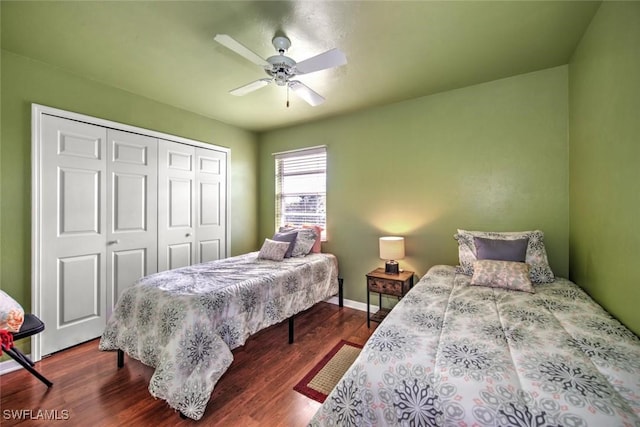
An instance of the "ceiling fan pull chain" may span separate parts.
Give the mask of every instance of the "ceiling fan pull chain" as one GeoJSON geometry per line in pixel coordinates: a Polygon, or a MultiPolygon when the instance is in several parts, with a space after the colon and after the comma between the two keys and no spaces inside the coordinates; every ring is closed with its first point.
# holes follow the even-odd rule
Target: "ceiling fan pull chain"
{"type": "Polygon", "coordinates": [[[286,103],[286,107],[289,108],[289,85],[287,84],[286,94],[287,98],[286,103]]]}

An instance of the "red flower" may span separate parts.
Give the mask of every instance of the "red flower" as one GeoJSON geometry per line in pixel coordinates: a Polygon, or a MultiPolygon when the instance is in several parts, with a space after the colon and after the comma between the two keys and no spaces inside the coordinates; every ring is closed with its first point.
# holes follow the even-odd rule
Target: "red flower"
{"type": "Polygon", "coordinates": [[[2,329],[0,329],[0,344],[1,342],[0,351],[0,355],[2,355],[2,350],[3,348],[7,349],[11,349],[13,346],[13,336],[9,331],[2,329]]]}

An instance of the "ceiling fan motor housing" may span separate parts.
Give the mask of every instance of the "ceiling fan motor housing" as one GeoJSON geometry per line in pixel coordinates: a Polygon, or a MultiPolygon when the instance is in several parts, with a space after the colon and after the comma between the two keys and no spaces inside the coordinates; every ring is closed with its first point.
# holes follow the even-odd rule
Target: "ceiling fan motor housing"
{"type": "Polygon", "coordinates": [[[282,86],[286,85],[286,84],[290,78],[296,75],[295,69],[296,61],[284,55],[277,55],[267,58],[266,60],[272,67],[265,67],[265,71],[269,76],[273,77],[277,85],[282,86]]]}

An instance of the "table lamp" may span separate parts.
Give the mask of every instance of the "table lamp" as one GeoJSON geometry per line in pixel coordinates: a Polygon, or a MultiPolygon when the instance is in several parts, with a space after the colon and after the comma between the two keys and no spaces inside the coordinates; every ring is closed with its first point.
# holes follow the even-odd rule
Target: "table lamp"
{"type": "Polygon", "coordinates": [[[379,255],[381,259],[386,260],[385,267],[385,274],[399,274],[399,265],[396,260],[404,258],[405,254],[404,247],[404,238],[395,236],[379,237],[379,255]]]}

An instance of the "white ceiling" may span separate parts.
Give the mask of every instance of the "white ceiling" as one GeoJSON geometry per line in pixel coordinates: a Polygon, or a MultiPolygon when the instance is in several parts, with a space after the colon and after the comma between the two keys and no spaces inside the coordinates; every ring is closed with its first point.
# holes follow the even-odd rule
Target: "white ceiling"
{"type": "Polygon", "coordinates": [[[577,1],[300,1],[293,2],[247,1],[154,1],[112,2],[12,1],[2,0],[2,48],[61,68],[78,75],[249,130],[262,131],[341,114],[568,63],[569,59],[600,3],[577,1]],[[265,58],[275,53],[270,39],[280,33],[292,39],[292,46],[287,55],[299,61],[336,47],[346,53],[348,65],[299,77],[301,81],[328,99],[324,104],[313,108],[290,93],[291,107],[285,108],[286,88],[271,85],[243,97],[232,96],[226,91],[266,76],[260,68],[213,41],[217,33],[227,33],[265,58]]]}

